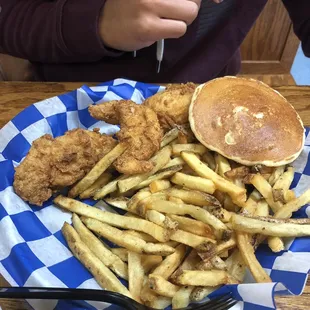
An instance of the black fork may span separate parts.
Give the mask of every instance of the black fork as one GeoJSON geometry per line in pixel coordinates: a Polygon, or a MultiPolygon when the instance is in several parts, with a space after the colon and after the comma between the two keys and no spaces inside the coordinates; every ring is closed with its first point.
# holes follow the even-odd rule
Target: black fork
{"type": "MultiPolygon", "coordinates": [[[[90,300],[94,301],[105,302],[123,307],[123,309],[134,310],[154,310],[154,309],[138,303],[130,298],[118,293],[102,290],[80,289],[58,288],[25,287],[0,287],[0,299],[6,298],[19,299],[48,299],[77,300],[90,300]]],[[[229,309],[238,302],[232,298],[230,293],[229,293],[198,304],[194,304],[179,310],[187,310],[191,309],[200,310],[224,310],[229,309]]]]}

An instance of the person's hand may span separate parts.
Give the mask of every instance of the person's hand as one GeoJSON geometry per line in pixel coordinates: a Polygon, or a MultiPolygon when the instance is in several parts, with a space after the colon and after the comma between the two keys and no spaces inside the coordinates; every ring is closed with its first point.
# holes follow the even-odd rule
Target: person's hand
{"type": "Polygon", "coordinates": [[[187,26],[191,24],[197,16],[200,8],[201,0],[107,0],[102,11],[99,23],[99,33],[105,45],[111,48],[124,51],[134,51],[151,45],[155,42],[161,39],[172,38],[178,38],[184,35],[187,30],[187,26]]]}

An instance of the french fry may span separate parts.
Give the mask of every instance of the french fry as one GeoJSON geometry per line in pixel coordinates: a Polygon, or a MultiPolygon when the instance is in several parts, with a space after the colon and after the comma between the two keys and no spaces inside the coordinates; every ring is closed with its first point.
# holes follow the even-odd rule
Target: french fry
{"type": "MultiPolygon", "coordinates": [[[[284,250],[284,242],[278,237],[269,237],[268,240],[268,244],[270,248],[273,252],[279,252],[283,250],[284,250]]],[[[258,217],[268,217],[269,215],[269,207],[266,201],[264,200],[260,200],[257,205],[257,209],[254,215],[258,217]]]]}
{"type": "Polygon", "coordinates": [[[198,286],[199,287],[194,287],[194,288],[190,296],[190,300],[196,302],[202,301],[203,299],[216,290],[221,286],[208,287],[204,287],[198,286]]]}
{"type": "Polygon", "coordinates": [[[278,237],[268,237],[268,245],[271,250],[276,253],[284,250],[285,248],[285,247],[284,243],[282,239],[278,237]]]}
{"type": "Polygon", "coordinates": [[[120,293],[131,298],[132,298],[131,294],[127,289],[117,278],[110,270],[110,269],[103,264],[90,250],[81,240],[78,234],[73,227],[66,223],[65,223],[62,229],[62,232],[67,242],[70,249],[74,255],[93,275],[100,286],[108,290],[120,293]]]}
{"type": "Polygon", "coordinates": [[[207,207],[202,208],[206,210],[217,218],[221,220],[222,222],[227,223],[230,221],[231,216],[231,212],[230,212],[223,208],[219,206],[207,206],[207,207]]]}
{"type": "Polygon", "coordinates": [[[141,301],[140,297],[144,279],[144,268],[143,270],[141,255],[137,253],[129,251],[128,254],[128,278],[129,290],[131,294],[136,301],[141,302],[141,301]]]}
{"type": "Polygon", "coordinates": [[[154,166],[152,170],[148,173],[133,175],[119,181],[118,182],[118,186],[120,193],[124,193],[133,188],[139,184],[143,181],[147,179],[161,169],[169,162],[171,154],[171,148],[170,146],[166,146],[163,148],[152,157],[150,161],[154,163],[154,166]]]}
{"type": "MultiPolygon", "coordinates": [[[[131,189],[134,190],[138,190],[145,187],[149,186],[152,182],[161,180],[162,181],[166,181],[162,179],[166,179],[172,176],[177,172],[181,170],[183,166],[181,165],[177,165],[164,169],[157,173],[149,177],[136,186],[131,189]]],[[[164,190],[165,188],[161,189],[164,190]]],[[[171,183],[168,181],[167,181],[167,182],[171,183]]]]}
{"type": "Polygon", "coordinates": [[[178,229],[178,222],[174,221],[170,218],[157,211],[153,210],[150,210],[146,212],[146,219],[172,232],[177,231],[178,229]]]}
{"type": "MultiPolygon", "coordinates": [[[[158,255],[143,255],[141,256],[142,260],[142,265],[145,274],[149,273],[149,271],[153,269],[163,261],[162,256],[158,255]]],[[[111,252],[118,256],[123,262],[128,262],[128,250],[125,248],[111,248],[111,252]]]]}
{"type": "Polygon", "coordinates": [[[196,176],[196,177],[198,176],[197,173],[186,164],[184,164],[182,170],[180,172],[187,175],[192,176],[196,176]]]}
{"type": "Polygon", "coordinates": [[[180,271],[185,270],[195,270],[197,265],[201,260],[196,250],[192,249],[180,266],[171,277],[171,278],[174,277],[175,273],[177,275],[180,271]]]}
{"type": "Polygon", "coordinates": [[[161,146],[160,147],[162,148],[169,144],[170,143],[174,140],[178,138],[178,134],[179,132],[178,128],[173,128],[173,129],[166,133],[163,138],[161,142],[161,146]]]}
{"type": "Polygon", "coordinates": [[[128,260],[128,250],[124,248],[111,248],[111,252],[119,257],[123,262],[127,262],[128,260]]]}
{"type": "Polygon", "coordinates": [[[310,218],[294,218],[282,219],[270,217],[258,216],[254,216],[244,215],[242,216],[247,217],[271,223],[279,223],[281,224],[286,223],[297,224],[301,225],[310,224],[310,218]]]}
{"type": "Polygon", "coordinates": [[[216,187],[223,192],[228,193],[232,198],[234,202],[238,205],[243,203],[246,199],[246,190],[237,186],[234,184],[221,177],[212,170],[206,165],[198,159],[196,155],[192,153],[182,152],[181,155],[185,161],[196,173],[202,177],[209,179],[214,183],[216,187]]]}
{"type": "Polygon", "coordinates": [[[242,232],[237,232],[237,243],[241,256],[251,272],[255,280],[259,283],[261,283],[272,282],[270,278],[260,264],[256,258],[254,251],[253,246],[250,244],[249,239],[247,234],[242,232]]]}
{"type": "Polygon", "coordinates": [[[125,197],[119,197],[115,198],[107,198],[103,201],[109,205],[125,211],[128,211],[128,206],[129,199],[125,197]]]}
{"type": "Polygon", "coordinates": [[[301,195],[297,198],[290,201],[286,204],[274,214],[274,217],[277,218],[290,218],[292,215],[292,213],[297,211],[303,206],[309,203],[310,201],[310,189],[309,189],[306,191],[301,195]]]}
{"type": "Polygon", "coordinates": [[[260,174],[256,174],[254,175],[250,175],[248,176],[248,180],[261,194],[266,200],[269,206],[272,208],[273,212],[275,212],[281,208],[283,204],[279,202],[275,202],[273,198],[272,188],[271,186],[265,178],[260,174]]]}
{"type": "Polygon", "coordinates": [[[227,272],[222,270],[211,270],[207,271],[195,270],[185,270],[175,278],[175,282],[180,285],[201,286],[216,286],[222,284],[232,284],[234,283],[227,272]]]}
{"type": "Polygon", "coordinates": [[[180,244],[175,250],[175,252],[166,257],[162,262],[152,273],[152,274],[161,276],[165,279],[168,279],[177,268],[178,268],[182,261],[186,253],[186,246],[182,244],[180,244]]]}
{"type": "Polygon", "coordinates": [[[128,212],[123,215],[127,217],[128,217],[141,219],[142,217],[136,214],[129,212],[128,212]]]}
{"type": "Polygon", "coordinates": [[[171,305],[172,301],[172,299],[168,297],[160,296],[155,295],[157,296],[157,297],[151,301],[146,303],[146,305],[152,308],[157,309],[164,309],[171,305]]]}
{"type": "Polygon", "coordinates": [[[201,261],[197,264],[195,269],[202,270],[206,270],[204,271],[209,270],[216,269],[211,262],[211,259],[206,261],[201,261]]]}
{"type": "Polygon", "coordinates": [[[216,269],[223,270],[227,270],[227,266],[225,262],[218,256],[217,255],[213,257],[212,257],[210,261],[214,268],[216,269]]]}
{"type": "Polygon", "coordinates": [[[210,194],[214,193],[215,189],[215,186],[213,182],[207,179],[201,178],[202,177],[191,176],[183,173],[177,172],[176,172],[171,179],[171,182],[175,183],[175,184],[195,190],[205,192],[210,194]]]}
{"type": "Polygon", "coordinates": [[[231,238],[227,241],[222,242],[218,244],[216,248],[216,252],[217,254],[221,254],[223,252],[231,249],[235,247],[236,245],[236,241],[234,237],[231,238]]]}
{"type": "Polygon", "coordinates": [[[89,198],[94,196],[96,192],[97,191],[107,184],[111,180],[112,176],[111,174],[107,173],[103,173],[93,184],[79,195],[80,198],[83,199],[89,198]]]}
{"type": "Polygon", "coordinates": [[[112,270],[116,274],[124,279],[128,280],[128,268],[126,264],[117,256],[112,252],[104,246],[103,242],[98,239],[82,222],[76,214],[73,214],[72,218],[72,222],[74,227],[78,233],[81,239],[90,250],[104,265],[112,270]]]}
{"type": "Polygon", "coordinates": [[[201,144],[176,144],[172,146],[172,155],[176,156],[180,156],[181,152],[188,151],[186,152],[191,152],[197,154],[202,155],[207,151],[206,147],[201,144]]]}
{"type": "Polygon", "coordinates": [[[277,197],[277,200],[283,203],[285,203],[285,197],[286,193],[289,189],[294,178],[294,168],[292,167],[288,167],[286,172],[283,173],[278,179],[274,185],[272,191],[275,202],[277,197]]]}
{"type": "Polygon", "coordinates": [[[69,196],[71,197],[75,197],[82,193],[83,192],[93,184],[107,169],[119,156],[123,154],[127,147],[125,144],[120,143],[115,147],[98,162],[83,179],[78,182],[69,192],[69,196]]]}
{"type": "Polygon", "coordinates": [[[204,207],[205,206],[221,206],[220,202],[213,196],[199,191],[187,190],[183,189],[179,189],[172,187],[174,188],[171,188],[166,191],[169,196],[172,196],[178,198],[182,200],[186,203],[191,204],[198,206],[204,207]]]}
{"type": "Polygon", "coordinates": [[[218,219],[207,211],[199,207],[194,206],[185,204],[181,205],[168,201],[154,201],[147,204],[147,208],[150,209],[165,213],[169,213],[177,215],[189,215],[198,220],[206,224],[213,226],[216,230],[223,231],[227,230],[227,228],[224,223],[223,223],[218,219]]]}
{"type": "Polygon", "coordinates": [[[176,248],[179,244],[179,242],[170,240],[170,241],[163,243],[160,244],[165,244],[171,247],[176,248]]]}
{"type": "Polygon", "coordinates": [[[113,180],[104,186],[95,193],[94,198],[96,200],[102,199],[103,198],[109,194],[110,194],[117,191],[118,187],[117,188],[118,181],[123,179],[125,178],[123,175],[113,180]]]}
{"type": "MultiPolygon", "coordinates": [[[[197,265],[201,260],[196,251],[195,250],[191,250],[189,254],[187,256],[182,263],[170,277],[170,279],[173,283],[175,278],[176,277],[184,270],[195,270],[197,265]]],[[[180,298],[181,297],[176,297],[176,299],[180,298]]],[[[192,292],[188,292],[189,295],[192,292]]]]}
{"type": "Polygon", "coordinates": [[[293,190],[289,190],[284,194],[284,198],[286,203],[294,199],[296,199],[296,196],[293,190]]]}
{"type": "Polygon", "coordinates": [[[215,159],[213,155],[209,152],[211,151],[209,151],[205,152],[202,156],[202,161],[206,163],[209,167],[211,169],[214,171],[215,171],[216,167],[215,159]]]}
{"type": "Polygon", "coordinates": [[[155,301],[159,297],[154,291],[150,289],[148,281],[148,276],[145,276],[143,286],[141,291],[141,295],[140,297],[144,305],[149,305],[155,301]]]}
{"type": "Polygon", "coordinates": [[[260,200],[257,204],[257,208],[254,214],[255,216],[260,217],[268,217],[269,215],[269,207],[266,201],[264,200],[260,200]]]}
{"type": "Polygon", "coordinates": [[[269,178],[268,183],[269,181],[269,184],[273,187],[274,185],[282,174],[283,174],[285,170],[285,166],[278,166],[280,167],[276,167],[273,172],[269,178]]]}
{"type": "Polygon", "coordinates": [[[145,274],[149,273],[152,270],[158,266],[162,261],[163,260],[161,256],[157,255],[142,255],[142,266],[145,274]]]}
{"type": "Polygon", "coordinates": [[[219,255],[224,252],[233,248],[237,245],[236,241],[234,237],[233,237],[228,240],[229,241],[222,242],[215,246],[211,244],[210,243],[209,250],[205,250],[204,252],[200,252],[198,253],[202,260],[207,261],[208,261],[213,257],[216,255],[219,255]]]}
{"type": "Polygon", "coordinates": [[[126,235],[128,235],[135,236],[147,242],[155,243],[158,242],[156,239],[149,235],[145,233],[132,230],[127,230],[123,233],[126,235]]]}
{"type": "Polygon", "coordinates": [[[189,305],[190,301],[190,296],[194,288],[194,287],[189,286],[191,287],[181,287],[175,294],[172,299],[172,309],[176,309],[185,308],[189,305]]]}
{"type": "Polygon", "coordinates": [[[134,213],[138,213],[138,206],[140,202],[149,197],[152,195],[150,191],[139,191],[133,196],[132,196],[127,205],[129,211],[134,213]]]}
{"type": "Polygon", "coordinates": [[[160,191],[165,190],[171,187],[171,184],[169,180],[153,180],[149,185],[149,186],[151,193],[159,192],[160,191]]]}
{"type": "Polygon", "coordinates": [[[225,173],[231,170],[231,167],[227,159],[221,155],[217,153],[214,155],[216,166],[217,164],[218,169],[218,173],[221,177],[226,178],[226,177],[225,173]]]}
{"type": "Polygon", "coordinates": [[[65,209],[78,214],[82,216],[90,217],[114,226],[123,228],[127,229],[131,229],[147,233],[159,241],[162,242],[168,241],[166,232],[163,228],[156,225],[143,219],[134,219],[98,209],[87,205],[83,203],[70,198],[65,197],[60,195],[61,196],[56,197],[54,201],[56,204],[65,209]]]}
{"type": "Polygon", "coordinates": [[[173,196],[169,196],[168,198],[168,202],[169,201],[179,204],[184,204],[184,201],[183,201],[179,198],[173,196]]]}
{"type": "Polygon", "coordinates": [[[269,222],[242,216],[235,214],[232,217],[232,224],[234,229],[238,231],[246,232],[254,234],[257,233],[269,236],[282,237],[295,237],[310,236],[310,225],[305,224],[305,225],[296,224],[290,223],[271,223],[269,222]]]}
{"type": "Polygon", "coordinates": [[[227,170],[225,173],[225,177],[232,180],[241,179],[245,178],[250,172],[250,171],[249,167],[245,166],[241,166],[230,170],[227,170]]]}
{"type": "MultiPolygon", "coordinates": [[[[178,229],[171,229],[169,233],[170,239],[170,240],[178,242],[192,247],[195,248],[199,247],[200,248],[204,248],[204,244],[211,242],[211,243],[215,243],[215,240],[212,239],[208,237],[203,237],[178,229]]],[[[174,221],[170,220],[170,222],[169,223],[169,218],[165,216],[161,213],[154,210],[148,210],[147,213],[148,219],[152,221],[158,225],[166,228],[170,226],[170,224],[172,228],[175,227],[174,221]]]]}
{"type": "Polygon", "coordinates": [[[164,169],[175,166],[182,165],[182,166],[185,165],[185,161],[180,157],[176,157],[172,159],[162,168],[164,169]]]}
{"type": "Polygon", "coordinates": [[[178,227],[180,229],[191,233],[196,235],[213,239],[215,238],[214,234],[211,227],[208,225],[200,221],[195,220],[187,217],[175,215],[173,214],[169,214],[168,217],[175,221],[179,224],[178,227]]]}
{"type": "Polygon", "coordinates": [[[252,215],[256,213],[258,203],[261,198],[261,197],[260,193],[256,190],[254,190],[250,195],[243,207],[242,212],[243,214],[247,214],[252,215]]]}
{"type": "Polygon", "coordinates": [[[97,233],[101,236],[120,246],[124,247],[127,249],[141,254],[145,253],[157,255],[168,255],[175,252],[174,248],[164,244],[160,244],[148,243],[138,237],[124,234],[123,231],[94,219],[90,218],[82,218],[82,220],[87,227],[91,230],[97,233]]]}
{"type": "Polygon", "coordinates": [[[224,210],[230,211],[233,212],[238,212],[240,208],[235,204],[233,202],[230,196],[226,194],[224,200],[223,204],[224,210]]]}
{"type": "Polygon", "coordinates": [[[148,277],[145,277],[144,282],[144,284],[141,293],[141,298],[145,305],[151,307],[155,309],[164,309],[169,306],[170,306],[172,301],[171,298],[166,297],[157,295],[154,291],[149,288],[148,281],[148,277]]]}
{"type": "Polygon", "coordinates": [[[174,296],[180,288],[179,286],[173,284],[165,279],[161,276],[160,275],[150,274],[149,277],[149,284],[150,288],[158,294],[158,295],[168,297],[173,298],[174,296]]]}
{"type": "Polygon", "coordinates": [[[227,249],[226,251],[225,251],[220,254],[219,253],[219,257],[224,258],[228,258],[229,257],[229,253],[227,249]]]}
{"type": "Polygon", "coordinates": [[[240,283],[242,283],[244,279],[246,271],[246,265],[239,250],[238,248],[234,249],[231,255],[227,258],[225,262],[227,267],[228,273],[240,283]]]}
{"type": "Polygon", "coordinates": [[[234,184],[240,187],[245,189],[245,185],[243,181],[243,179],[235,179],[234,182],[234,184]]]}
{"type": "Polygon", "coordinates": [[[179,131],[178,134],[177,143],[180,144],[187,144],[189,143],[188,138],[185,133],[184,133],[181,131],[179,131]]]}
{"type": "Polygon", "coordinates": [[[223,270],[227,270],[227,266],[226,263],[218,256],[216,255],[206,261],[202,261],[197,264],[196,268],[200,270],[211,270],[216,269],[223,270]]]}
{"type": "Polygon", "coordinates": [[[155,201],[166,201],[167,197],[166,193],[164,192],[157,192],[146,198],[138,202],[138,203],[135,207],[134,213],[135,212],[137,212],[139,216],[143,217],[145,218],[147,210],[148,210],[147,205],[155,201]]]}

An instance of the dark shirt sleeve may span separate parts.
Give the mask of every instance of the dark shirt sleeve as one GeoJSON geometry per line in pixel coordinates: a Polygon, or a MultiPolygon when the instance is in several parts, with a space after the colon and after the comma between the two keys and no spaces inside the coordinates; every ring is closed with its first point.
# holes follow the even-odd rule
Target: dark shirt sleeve
{"type": "Polygon", "coordinates": [[[107,49],[103,44],[98,33],[98,24],[100,13],[105,3],[105,0],[57,0],[53,1],[47,0],[0,0],[0,51],[11,55],[27,59],[33,62],[50,63],[95,62],[106,56],[117,56],[121,53],[107,49]]]}
{"type": "Polygon", "coordinates": [[[295,33],[302,42],[302,46],[304,53],[307,57],[310,57],[310,0],[282,0],[288,12],[293,23],[295,33]]]}

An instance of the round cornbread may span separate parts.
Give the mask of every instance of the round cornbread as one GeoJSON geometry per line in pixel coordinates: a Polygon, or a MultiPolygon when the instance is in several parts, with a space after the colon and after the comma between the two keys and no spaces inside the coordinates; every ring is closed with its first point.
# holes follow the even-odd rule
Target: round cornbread
{"type": "Polygon", "coordinates": [[[209,149],[217,152],[224,156],[237,162],[249,166],[259,164],[272,167],[290,163],[296,159],[302,151],[304,143],[304,129],[302,121],[296,111],[283,96],[262,82],[251,79],[231,77],[230,76],[216,79],[201,85],[197,88],[193,96],[189,111],[189,120],[192,130],[199,141],[209,149]]]}

